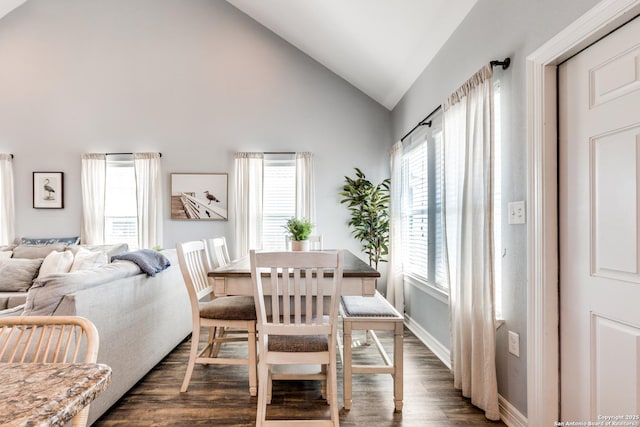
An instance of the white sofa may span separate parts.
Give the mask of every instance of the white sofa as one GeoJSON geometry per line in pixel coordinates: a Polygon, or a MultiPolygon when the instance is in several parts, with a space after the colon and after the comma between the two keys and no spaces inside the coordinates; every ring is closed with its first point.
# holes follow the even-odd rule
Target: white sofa
{"type": "Polygon", "coordinates": [[[14,307],[0,311],[0,315],[26,315],[33,314],[76,315],[86,317],[96,325],[100,338],[98,362],[110,365],[113,371],[111,385],[91,405],[89,422],[93,423],[160,361],[189,335],[192,327],[190,306],[184,282],[180,270],[175,250],[164,250],[163,254],[169,259],[171,266],[152,277],[143,272],[131,261],[119,261],[86,270],[54,274],[36,279],[26,295],[26,306],[23,311],[14,307]]]}

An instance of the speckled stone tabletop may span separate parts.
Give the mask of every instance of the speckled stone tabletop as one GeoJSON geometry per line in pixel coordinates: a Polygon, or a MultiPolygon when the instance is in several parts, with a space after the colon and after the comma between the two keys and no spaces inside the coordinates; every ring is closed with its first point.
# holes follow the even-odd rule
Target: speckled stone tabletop
{"type": "Polygon", "coordinates": [[[63,426],[102,392],[106,389],[111,379],[111,367],[100,364],[70,364],[0,363],[0,426],[63,426]]]}

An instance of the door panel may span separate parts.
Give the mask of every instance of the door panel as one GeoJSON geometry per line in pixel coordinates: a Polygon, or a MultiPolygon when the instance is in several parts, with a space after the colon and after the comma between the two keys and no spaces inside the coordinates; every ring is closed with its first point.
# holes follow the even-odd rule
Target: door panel
{"type": "Polygon", "coordinates": [[[561,65],[558,70],[559,88],[559,219],[560,259],[560,317],[561,421],[598,421],[601,416],[636,415],[640,414],[640,281],[640,184],[640,19],[636,19],[561,65]]]}

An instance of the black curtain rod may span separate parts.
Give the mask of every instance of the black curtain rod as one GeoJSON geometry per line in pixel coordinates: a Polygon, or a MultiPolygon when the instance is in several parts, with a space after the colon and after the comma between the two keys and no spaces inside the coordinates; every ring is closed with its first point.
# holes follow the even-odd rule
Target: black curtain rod
{"type": "Polygon", "coordinates": [[[501,61],[496,60],[490,61],[490,65],[493,67],[498,66],[502,66],[502,69],[505,70],[509,67],[510,63],[510,58],[508,57],[501,61]]]}
{"type": "Polygon", "coordinates": [[[442,108],[442,105],[440,105],[437,107],[417,124],[406,134],[401,138],[401,141],[403,141],[409,136],[417,129],[422,126],[426,126],[431,127],[432,123],[429,119],[429,121],[426,121],[442,108]]]}
{"type": "MultiPolygon", "coordinates": [[[[426,126],[431,127],[432,123],[430,120],[428,122],[427,120],[443,107],[440,105],[430,113],[424,118],[407,133],[400,139],[403,141],[409,136],[417,129],[422,126],[426,126]]],[[[502,69],[505,70],[509,67],[510,63],[510,58],[508,57],[502,61],[494,60],[490,61],[490,65],[493,67],[498,66],[502,66],[502,69]]]]}
{"type": "MultiPolygon", "coordinates": [[[[105,153],[105,155],[132,155],[135,153],[129,152],[114,152],[116,153],[111,152],[109,153],[105,153]]],[[[162,157],[162,153],[159,153],[160,157],[162,157]]]]}

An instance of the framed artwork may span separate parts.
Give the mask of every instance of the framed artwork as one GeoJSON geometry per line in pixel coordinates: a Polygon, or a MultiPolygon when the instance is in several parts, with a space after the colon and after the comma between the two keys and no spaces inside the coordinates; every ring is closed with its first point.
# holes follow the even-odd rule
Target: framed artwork
{"type": "Polygon", "coordinates": [[[228,220],[228,173],[171,173],[171,219],[198,220],[228,220]]]}
{"type": "Polygon", "coordinates": [[[61,209],[64,207],[63,198],[63,172],[33,172],[33,208],[52,209],[61,209]]]}

